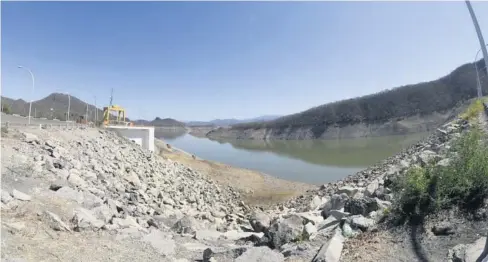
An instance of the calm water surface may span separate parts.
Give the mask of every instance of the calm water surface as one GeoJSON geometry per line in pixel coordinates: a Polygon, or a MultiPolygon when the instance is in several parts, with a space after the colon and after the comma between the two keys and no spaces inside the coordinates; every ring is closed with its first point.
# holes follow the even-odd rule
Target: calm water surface
{"type": "Polygon", "coordinates": [[[165,132],[156,132],[156,137],[163,139],[168,143],[187,152],[194,154],[204,159],[215,161],[238,167],[247,168],[285,179],[315,184],[321,184],[337,180],[361,170],[398,152],[402,149],[420,140],[429,134],[421,133],[403,136],[332,140],[314,140],[286,141],[282,140],[272,141],[248,140],[211,140],[207,138],[197,138],[183,132],[163,131],[165,132]]]}

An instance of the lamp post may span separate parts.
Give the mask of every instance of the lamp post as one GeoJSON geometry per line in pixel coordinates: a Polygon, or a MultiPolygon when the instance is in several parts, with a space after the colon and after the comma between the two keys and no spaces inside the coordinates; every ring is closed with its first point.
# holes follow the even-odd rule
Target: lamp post
{"type": "MultiPolygon", "coordinates": [[[[482,49],[479,49],[475,57],[474,63],[477,77],[477,90],[479,99],[481,96],[482,98],[482,89],[481,82],[478,70],[477,63],[477,58],[481,50],[482,49]]],[[[488,65],[485,62],[485,67],[486,69],[488,65]]],[[[488,44],[486,44],[485,47],[488,46],[488,44]]]]}
{"type": "Polygon", "coordinates": [[[29,105],[28,123],[30,126],[31,118],[32,100],[33,100],[32,97],[34,92],[35,86],[35,80],[34,76],[32,72],[29,68],[24,67],[20,65],[19,64],[18,68],[27,70],[30,73],[32,81],[32,88],[31,99],[29,105]]]}
{"type": "Polygon", "coordinates": [[[94,105],[95,109],[94,107],[95,111],[95,125],[98,121],[98,110],[96,102],[96,96],[94,96],[94,103],[95,101],[94,105]]]}
{"type": "Polygon", "coordinates": [[[483,38],[481,30],[476,17],[473,9],[469,0],[467,0],[465,1],[471,17],[473,21],[474,26],[477,33],[478,38],[480,43],[480,47],[483,54],[485,64],[485,68],[487,75],[488,73],[488,53],[486,47],[486,45],[483,38]]]}
{"type": "Polygon", "coordinates": [[[70,94],[68,93],[65,94],[68,95],[68,108],[66,122],[69,122],[70,106],[70,94]]]}

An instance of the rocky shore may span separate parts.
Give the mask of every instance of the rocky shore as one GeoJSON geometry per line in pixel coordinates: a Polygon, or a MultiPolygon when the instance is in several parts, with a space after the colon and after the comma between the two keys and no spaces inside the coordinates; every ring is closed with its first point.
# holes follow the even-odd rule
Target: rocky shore
{"type": "Polygon", "coordinates": [[[451,215],[428,219],[428,233],[408,237],[412,230],[401,227],[388,229],[383,222],[389,215],[395,196],[391,188],[392,180],[402,175],[412,166],[424,166],[434,160],[439,165],[449,164],[446,155],[452,141],[471,126],[466,121],[456,120],[440,128],[427,139],[376,165],[336,183],[327,184],[271,208],[256,207],[244,202],[240,191],[230,184],[222,185],[207,175],[180,163],[143,150],[135,144],[108,131],[93,129],[54,130],[50,129],[2,129],[2,190],[1,194],[2,224],[2,260],[11,261],[273,261],[419,261],[417,239],[429,258],[422,261],[470,261],[481,254],[486,237],[487,205],[479,211],[480,219],[469,223],[459,218],[446,221],[451,215]],[[405,243],[400,239],[415,240],[405,243]]]}
{"type": "Polygon", "coordinates": [[[446,112],[438,112],[427,115],[419,116],[410,116],[399,119],[390,119],[381,123],[359,123],[344,125],[343,126],[335,125],[328,126],[318,133],[315,126],[279,127],[251,127],[247,128],[243,127],[222,127],[208,131],[205,136],[214,139],[242,139],[265,140],[304,140],[319,139],[323,140],[338,139],[342,139],[389,136],[394,135],[403,135],[424,132],[430,132],[443,123],[447,121],[464,109],[465,105],[446,112]]]}

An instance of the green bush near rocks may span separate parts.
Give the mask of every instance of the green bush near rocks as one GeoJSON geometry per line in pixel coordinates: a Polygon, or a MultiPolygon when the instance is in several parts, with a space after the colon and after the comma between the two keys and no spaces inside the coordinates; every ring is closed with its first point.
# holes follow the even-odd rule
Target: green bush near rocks
{"type": "Polygon", "coordinates": [[[404,217],[409,217],[420,216],[435,212],[441,209],[457,206],[465,210],[470,211],[476,210],[483,204],[483,200],[488,197],[488,147],[486,135],[479,128],[475,128],[463,134],[454,142],[449,156],[451,160],[448,166],[437,165],[434,163],[430,164],[425,167],[414,167],[408,170],[406,174],[398,179],[394,184],[392,189],[395,194],[394,207],[392,211],[404,217]]]}
{"type": "Polygon", "coordinates": [[[481,98],[483,99],[477,99],[472,103],[468,107],[460,116],[463,119],[469,121],[471,121],[476,118],[479,114],[483,112],[484,110],[483,102],[486,102],[486,98],[481,98]]]}

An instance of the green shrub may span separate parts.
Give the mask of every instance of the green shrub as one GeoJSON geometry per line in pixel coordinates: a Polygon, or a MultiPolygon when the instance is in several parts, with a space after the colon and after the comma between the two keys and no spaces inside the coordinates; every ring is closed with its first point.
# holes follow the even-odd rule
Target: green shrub
{"type": "Polygon", "coordinates": [[[5,104],[4,103],[1,107],[1,111],[6,114],[11,114],[11,111],[9,105],[5,104]]]}
{"type": "Polygon", "coordinates": [[[471,121],[477,117],[480,113],[484,111],[483,101],[486,99],[476,99],[467,109],[467,110],[463,112],[460,116],[463,119],[469,121],[471,121]]]}
{"type": "Polygon", "coordinates": [[[403,216],[416,216],[423,215],[437,211],[441,208],[449,208],[454,206],[458,206],[469,211],[479,208],[483,203],[483,199],[488,197],[488,149],[486,137],[479,129],[474,129],[463,134],[452,146],[450,165],[446,167],[433,164],[427,166],[423,168],[415,167],[408,170],[406,174],[394,183],[393,190],[396,194],[395,203],[395,211],[403,216]]]}
{"type": "Polygon", "coordinates": [[[398,194],[397,203],[395,203],[396,208],[395,209],[403,215],[410,216],[422,214],[435,207],[431,192],[429,192],[435,176],[435,168],[429,166],[424,168],[418,167],[414,167],[407,171],[406,175],[397,180],[393,188],[394,192],[398,194]]]}
{"type": "Polygon", "coordinates": [[[488,149],[486,137],[480,129],[474,129],[465,134],[455,143],[453,149],[459,154],[453,160],[452,164],[447,168],[445,168],[438,187],[439,191],[439,197],[445,205],[454,204],[458,204],[466,208],[476,208],[481,204],[483,199],[488,197],[488,149]]]}

